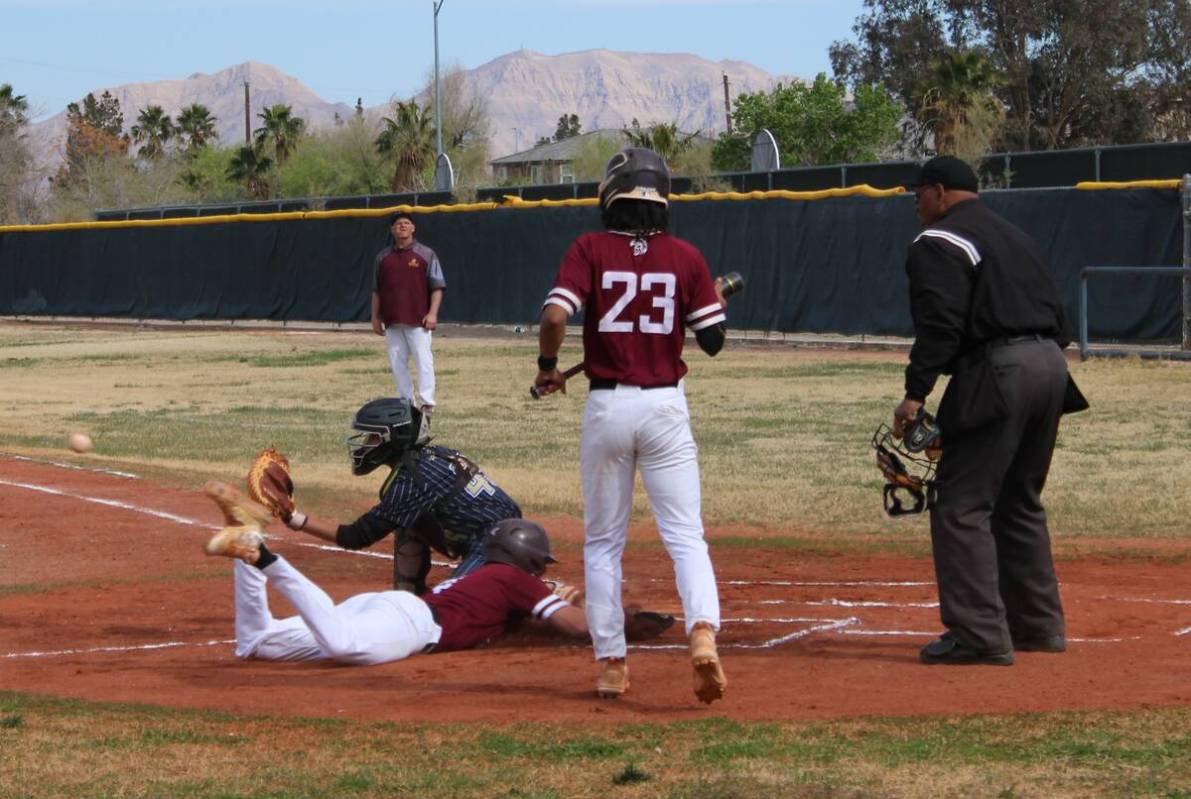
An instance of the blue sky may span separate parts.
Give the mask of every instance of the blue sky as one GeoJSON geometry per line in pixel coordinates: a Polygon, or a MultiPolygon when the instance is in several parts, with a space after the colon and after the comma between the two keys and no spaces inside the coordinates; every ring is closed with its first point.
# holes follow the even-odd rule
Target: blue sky
{"type": "MultiPolygon", "coordinates": [[[[369,106],[414,93],[433,70],[433,0],[201,0],[189,2],[170,0],[0,0],[3,45],[0,49],[0,83],[9,83],[29,100],[34,119],[56,114],[91,90],[125,83],[183,78],[195,72],[209,73],[249,60],[268,63],[299,79],[325,100],[353,104],[358,96],[369,106]]],[[[774,74],[808,77],[831,69],[827,51],[831,41],[849,37],[864,0],[445,0],[439,15],[440,64],[472,68],[521,47],[549,54],[600,48],[644,52],[689,52],[712,60],[731,59],[750,62],[774,74]]]]}

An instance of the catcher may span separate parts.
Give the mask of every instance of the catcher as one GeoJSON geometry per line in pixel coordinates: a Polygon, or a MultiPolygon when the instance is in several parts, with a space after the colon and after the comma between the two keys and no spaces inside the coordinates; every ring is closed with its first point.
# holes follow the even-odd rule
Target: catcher
{"type": "Polygon", "coordinates": [[[522,517],[518,504],[485,475],[475,463],[454,449],[430,445],[428,419],[405,398],[386,398],[369,401],[356,412],[347,442],[353,475],[366,475],[385,465],[390,471],[379,492],[379,503],[348,525],[310,517],[294,507],[294,489],[286,457],[268,448],[255,459],[248,476],[248,496],[267,507],[288,526],[350,550],[364,549],[395,531],[393,587],[420,595],[426,594],[432,550],[459,562],[450,576],[458,579],[484,564],[483,534],[497,522],[522,517]]]}
{"type": "MultiPolygon", "coordinates": [[[[572,637],[589,637],[584,612],[541,579],[549,563],[555,563],[545,529],[529,520],[511,519],[497,523],[482,537],[485,562],[463,578],[444,581],[424,598],[397,590],[354,595],[336,606],[326,593],[263,543],[262,526],[271,518],[268,510],[246,500],[233,487],[214,481],[206,485],[206,493],[223,511],[225,527],[214,535],[204,548],[208,555],[234,558],[236,657],[286,661],[330,660],[347,665],[372,665],[404,659],[414,654],[468,649],[480,646],[501,634],[509,624],[524,618],[535,618],[572,637]],[[298,616],[276,620],[268,609],[267,586],[269,582],[298,610],[298,616]]],[[[675,622],[673,617],[644,611],[626,614],[626,627],[639,637],[657,637],[675,622]]]]}

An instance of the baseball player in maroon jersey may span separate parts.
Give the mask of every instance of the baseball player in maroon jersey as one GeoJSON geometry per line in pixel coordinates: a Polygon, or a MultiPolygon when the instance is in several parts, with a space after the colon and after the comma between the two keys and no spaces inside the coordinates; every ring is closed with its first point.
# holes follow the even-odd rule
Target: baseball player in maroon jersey
{"type": "Polygon", "coordinates": [[[723,696],[726,684],[714,641],[721,618],[715,576],[703,535],[697,450],[691,431],[682,380],[688,369],[682,359],[685,329],[692,330],[700,347],[712,357],[722,348],[725,336],[725,301],[700,252],[692,244],[668,234],[670,173],[663,159],[652,150],[630,147],[611,158],[598,194],[605,231],[581,235],[569,249],[542,310],[539,369],[535,384],[541,395],[565,389],[565,379],[556,365],[568,317],[584,308],[585,375],[591,383],[581,433],[581,468],[584,499],[586,615],[600,669],[596,693],[606,698],[620,695],[629,687],[621,593],[621,559],[627,536],[635,471],[639,470],[663,541],[672,559],[690,641],[696,696],[707,704],[723,696]]]}
{"type": "Polygon", "coordinates": [[[347,665],[373,665],[402,659],[415,654],[474,648],[500,635],[510,623],[525,617],[533,617],[570,636],[587,637],[587,626],[583,611],[556,594],[540,577],[554,560],[545,530],[535,523],[517,518],[496,523],[486,538],[487,563],[466,576],[441,582],[424,599],[406,590],[357,594],[338,604],[282,557],[267,550],[260,532],[261,519],[230,485],[212,482],[206,491],[224,510],[229,526],[217,533],[205,547],[208,554],[234,558],[236,657],[244,659],[299,661],[328,659],[347,665]],[[297,609],[299,616],[277,619],[269,612],[266,585],[271,584],[297,609]]]}

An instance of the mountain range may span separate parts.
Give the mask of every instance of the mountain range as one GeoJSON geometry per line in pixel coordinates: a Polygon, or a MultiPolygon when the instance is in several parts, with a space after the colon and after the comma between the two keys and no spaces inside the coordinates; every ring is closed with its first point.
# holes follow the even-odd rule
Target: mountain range
{"type": "MultiPolygon", "coordinates": [[[[550,56],[522,48],[463,73],[464,84],[486,101],[490,125],[490,158],[530,148],[542,136],[552,136],[560,115],[577,114],[584,130],[623,127],[635,118],[645,125],[658,122],[676,122],[681,130],[714,135],[726,128],[723,81],[726,74],[731,95],[768,89],[782,79],[743,61],[713,62],[692,54],[656,54],[593,50],[550,56]]],[[[287,104],[316,131],[356,112],[352,105],[325,101],[295,78],[267,64],[251,61],[210,74],[197,73],[183,79],[94,88],[96,96],[107,90],[119,101],[127,128],[131,128],[140,109],[159,104],[171,116],[192,103],[204,104],[216,118],[220,140],[227,145],[245,140],[244,83],[250,84],[251,127],[258,127],[260,109],[279,103],[287,104]]],[[[65,111],[31,126],[30,139],[39,162],[52,165],[61,159],[66,127],[65,111]]],[[[377,119],[390,113],[386,104],[364,109],[367,118],[377,119]]]]}

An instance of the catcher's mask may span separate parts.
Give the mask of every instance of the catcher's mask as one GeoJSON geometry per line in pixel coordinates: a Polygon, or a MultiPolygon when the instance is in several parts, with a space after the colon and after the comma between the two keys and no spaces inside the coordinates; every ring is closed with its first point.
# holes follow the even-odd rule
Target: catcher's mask
{"type": "Polygon", "coordinates": [[[667,206],[671,182],[669,170],[663,158],[652,150],[644,148],[627,148],[613,155],[606,168],[606,174],[599,186],[598,196],[601,209],[606,209],[615,202],[625,199],[638,199],[667,206]]]}
{"type": "Polygon", "coordinates": [[[357,411],[352,423],[353,433],[346,439],[354,475],[366,475],[382,465],[398,460],[411,449],[423,445],[429,441],[428,419],[405,398],[386,398],[369,401],[357,411]]]}
{"type": "Polygon", "coordinates": [[[895,438],[891,429],[882,423],[875,432],[871,442],[876,454],[877,465],[886,479],[883,494],[884,509],[891,516],[921,513],[934,507],[936,499],[935,476],[938,459],[941,453],[940,429],[931,416],[923,411],[903,432],[903,438],[895,438]],[[913,501],[912,505],[905,504],[898,492],[905,492],[913,501]]]}
{"type": "Polygon", "coordinates": [[[538,524],[522,519],[508,519],[497,523],[487,534],[484,543],[484,550],[486,562],[504,563],[518,568],[534,576],[541,576],[545,571],[548,564],[558,562],[550,553],[550,543],[545,530],[538,524]]]}

